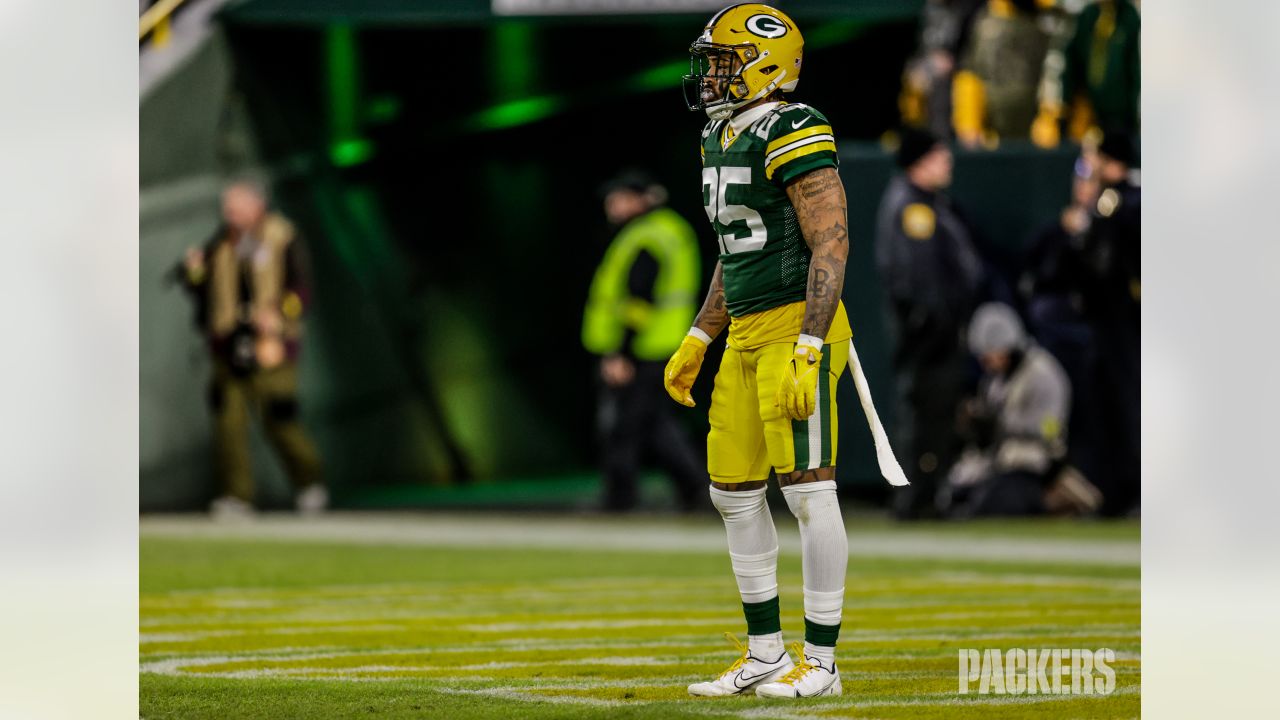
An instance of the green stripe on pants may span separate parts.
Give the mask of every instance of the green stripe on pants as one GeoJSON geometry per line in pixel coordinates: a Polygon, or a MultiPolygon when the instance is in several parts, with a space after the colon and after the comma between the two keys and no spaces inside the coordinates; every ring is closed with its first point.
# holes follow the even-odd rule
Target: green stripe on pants
{"type": "Polygon", "coordinates": [[[808,433],[809,420],[800,421],[792,420],[791,425],[793,434],[795,462],[792,470],[801,470],[808,468],[809,456],[808,433]]]}
{"type": "Polygon", "coordinates": [[[827,467],[831,465],[833,450],[833,445],[831,413],[834,389],[831,379],[831,369],[830,348],[821,360],[821,375],[819,379],[820,392],[818,400],[818,409],[821,425],[821,455],[819,467],[827,467]]]}
{"type": "Polygon", "coordinates": [[[828,353],[823,355],[819,365],[819,377],[815,399],[815,414],[809,420],[791,421],[795,459],[794,470],[809,469],[811,461],[816,458],[820,463],[815,467],[829,466],[832,452],[830,413],[830,399],[828,395],[831,390],[830,375],[831,360],[828,353]],[[811,453],[810,440],[811,431],[818,432],[819,445],[811,453]],[[815,422],[817,427],[810,427],[815,422]]]}

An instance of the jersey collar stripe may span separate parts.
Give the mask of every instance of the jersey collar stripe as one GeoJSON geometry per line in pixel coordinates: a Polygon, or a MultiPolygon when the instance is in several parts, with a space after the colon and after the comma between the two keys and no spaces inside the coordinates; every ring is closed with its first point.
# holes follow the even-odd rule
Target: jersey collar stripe
{"type": "Polygon", "coordinates": [[[834,153],[836,152],[836,147],[834,143],[829,141],[813,143],[800,147],[781,156],[771,163],[766,165],[765,171],[767,179],[771,179],[776,170],[791,161],[804,156],[818,152],[827,151],[834,153]]]}
{"type": "Polygon", "coordinates": [[[834,145],[834,137],[828,134],[822,134],[800,139],[779,147],[775,150],[768,152],[765,159],[766,164],[770,163],[775,158],[797,148],[817,142],[830,142],[834,145]]]}
{"type": "Polygon", "coordinates": [[[804,138],[820,134],[832,134],[832,129],[830,125],[824,124],[801,129],[783,136],[768,143],[766,149],[766,153],[770,153],[779,148],[794,141],[804,138]]]}

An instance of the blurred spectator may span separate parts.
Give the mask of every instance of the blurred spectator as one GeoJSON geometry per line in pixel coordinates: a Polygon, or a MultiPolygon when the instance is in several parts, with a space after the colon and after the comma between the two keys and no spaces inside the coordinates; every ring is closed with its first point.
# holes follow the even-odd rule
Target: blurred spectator
{"type": "Polygon", "coordinates": [[[640,171],[626,171],[603,186],[604,212],[610,224],[619,228],[607,249],[591,285],[582,328],[584,347],[600,357],[599,374],[602,387],[598,420],[603,443],[604,507],[610,511],[627,511],[637,504],[637,478],[643,449],[647,448],[673,481],[680,509],[687,511],[702,506],[709,480],[686,432],[678,425],[661,378],[667,360],[683,340],[696,313],[700,281],[700,258],[694,229],[674,211],[664,206],[667,191],[640,171]]]}
{"type": "Polygon", "coordinates": [[[909,60],[904,70],[903,83],[899,104],[904,125],[925,130],[939,137],[952,137],[952,81],[957,61],[966,47],[972,18],[987,0],[928,0],[923,11],[921,34],[918,52],[909,60]]]}
{"type": "Polygon", "coordinates": [[[968,368],[960,339],[984,280],[983,264],[973,245],[970,230],[942,191],[951,184],[952,156],[948,147],[932,135],[910,129],[903,133],[896,160],[902,172],[891,180],[879,207],[876,243],[877,263],[886,289],[896,342],[894,361],[899,397],[896,438],[913,484],[900,490],[895,500],[895,513],[904,520],[932,512],[939,479],[944,478],[958,448],[953,429],[958,404],[964,392],[968,368]]]}
{"type": "Polygon", "coordinates": [[[1085,316],[1095,332],[1098,355],[1097,396],[1102,402],[1099,415],[1104,423],[1103,434],[1107,441],[1104,465],[1109,472],[1097,481],[1107,500],[1103,513],[1118,514],[1131,510],[1139,501],[1140,479],[1140,379],[1141,285],[1140,262],[1141,238],[1141,188],[1132,180],[1139,156],[1132,137],[1121,131],[1107,132],[1097,150],[1097,176],[1101,189],[1081,253],[1085,276],[1082,293],[1085,316]]]}
{"type": "Polygon", "coordinates": [[[989,0],[986,7],[980,10],[974,20],[968,45],[954,79],[953,117],[956,135],[960,142],[970,148],[993,145],[999,139],[1028,139],[1038,108],[1037,95],[1044,63],[1049,46],[1049,35],[1038,21],[1038,0],[989,0]]]}
{"type": "Polygon", "coordinates": [[[1015,311],[1005,304],[987,303],[977,308],[969,327],[969,350],[979,361],[984,371],[976,397],[966,402],[961,417],[962,433],[969,440],[966,450],[949,474],[948,491],[952,513],[961,516],[1040,514],[1075,494],[1085,510],[1097,507],[1098,493],[1077,474],[1063,473],[1071,386],[1063,369],[1052,355],[1029,340],[1015,311]],[[1049,505],[1045,498],[1061,475],[1067,488],[1056,488],[1049,505]]]}
{"type": "Polygon", "coordinates": [[[1071,202],[1057,217],[1038,232],[1030,243],[1024,271],[1019,282],[1019,290],[1030,330],[1040,344],[1063,365],[1073,388],[1070,423],[1073,429],[1068,449],[1069,460],[1088,477],[1094,479],[1103,471],[1101,454],[1102,438],[1098,416],[1099,401],[1096,395],[1097,348],[1095,335],[1083,312],[1083,289],[1087,283],[1088,271],[1084,262],[1083,249],[1099,196],[1099,185],[1094,169],[1093,153],[1086,151],[1074,166],[1071,202]]]}
{"type": "Polygon", "coordinates": [[[207,338],[214,370],[208,397],[214,420],[215,471],[223,495],[213,501],[210,510],[216,516],[238,516],[252,513],[254,492],[248,434],[249,412],[259,415],[269,441],[281,457],[296,492],[296,506],[300,512],[313,513],[327,508],[329,494],[320,480],[320,458],[300,422],[297,394],[297,360],[306,292],[302,274],[301,248],[293,225],[278,212],[268,211],[266,187],[254,181],[242,179],[227,186],[222,193],[223,223],[205,247],[188,249],[184,262],[184,284],[196,300],[198,325],[207,338]]]}
{"type": "Polygon", "coordinates": [[[1040,110],[1033,133],[1033,139],[1042,146],[1052,147],[1058,144],[1065,123],[1069,138],[1080,140],[1091,127],[1137,133],[1140,120],[1140,12],[1132,0],[1098,0],[1080,12],[1068,41],[1060,52],[1054,52],[1046,63],[1040,110]]]}

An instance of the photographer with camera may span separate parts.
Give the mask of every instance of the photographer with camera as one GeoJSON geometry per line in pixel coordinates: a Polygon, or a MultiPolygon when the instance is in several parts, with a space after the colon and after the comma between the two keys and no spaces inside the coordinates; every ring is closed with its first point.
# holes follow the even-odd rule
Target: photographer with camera
{"type": "Polygon", "coordinates": [[[306,291],[303,283],[301,249],[294,226],[278,212],[268,211],[266,187],[250,179],[230,183],[222,192],[222,224],[204,248],[188,248],[181,270],[183,284],[196,300],[196,321],[212,354],[213,375],[208,398],[214,421],[215,470],[222,494],[211,503],[210,512],[219,517],[246,516],[253,512],[253,485],[248,433],[249,413],[258,414],[270,443],[280,455],[296,492],[296,508],[303,513],[321,512],[328,506],[328,493],[321,481],[318,453],[299,421],[297,393],[297,361],[306,291]]]}

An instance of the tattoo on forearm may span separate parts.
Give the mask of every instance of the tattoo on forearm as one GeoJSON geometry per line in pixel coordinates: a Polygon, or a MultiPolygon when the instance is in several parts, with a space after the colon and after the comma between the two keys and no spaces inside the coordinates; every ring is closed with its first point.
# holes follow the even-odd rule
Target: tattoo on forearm
{"type": "Polygon", "coordinates": [[[694,325],[705,332],[714,339],[728,323],[729,318],[725,302],[722,268],[721,264],[717,262],[706,298],[700,311],[694,321],[694,325]]]}
{"type": "Polygon", "coordinates": [[[806,174],[787,187],[787,193],[795,209],[803,236],[812,253],[807,288],[807,303],[801,333],[821,338],[825,337],[839,305],[848,253],[846,198],[838,173],[834,168],[824,168],[806,174]]]}

